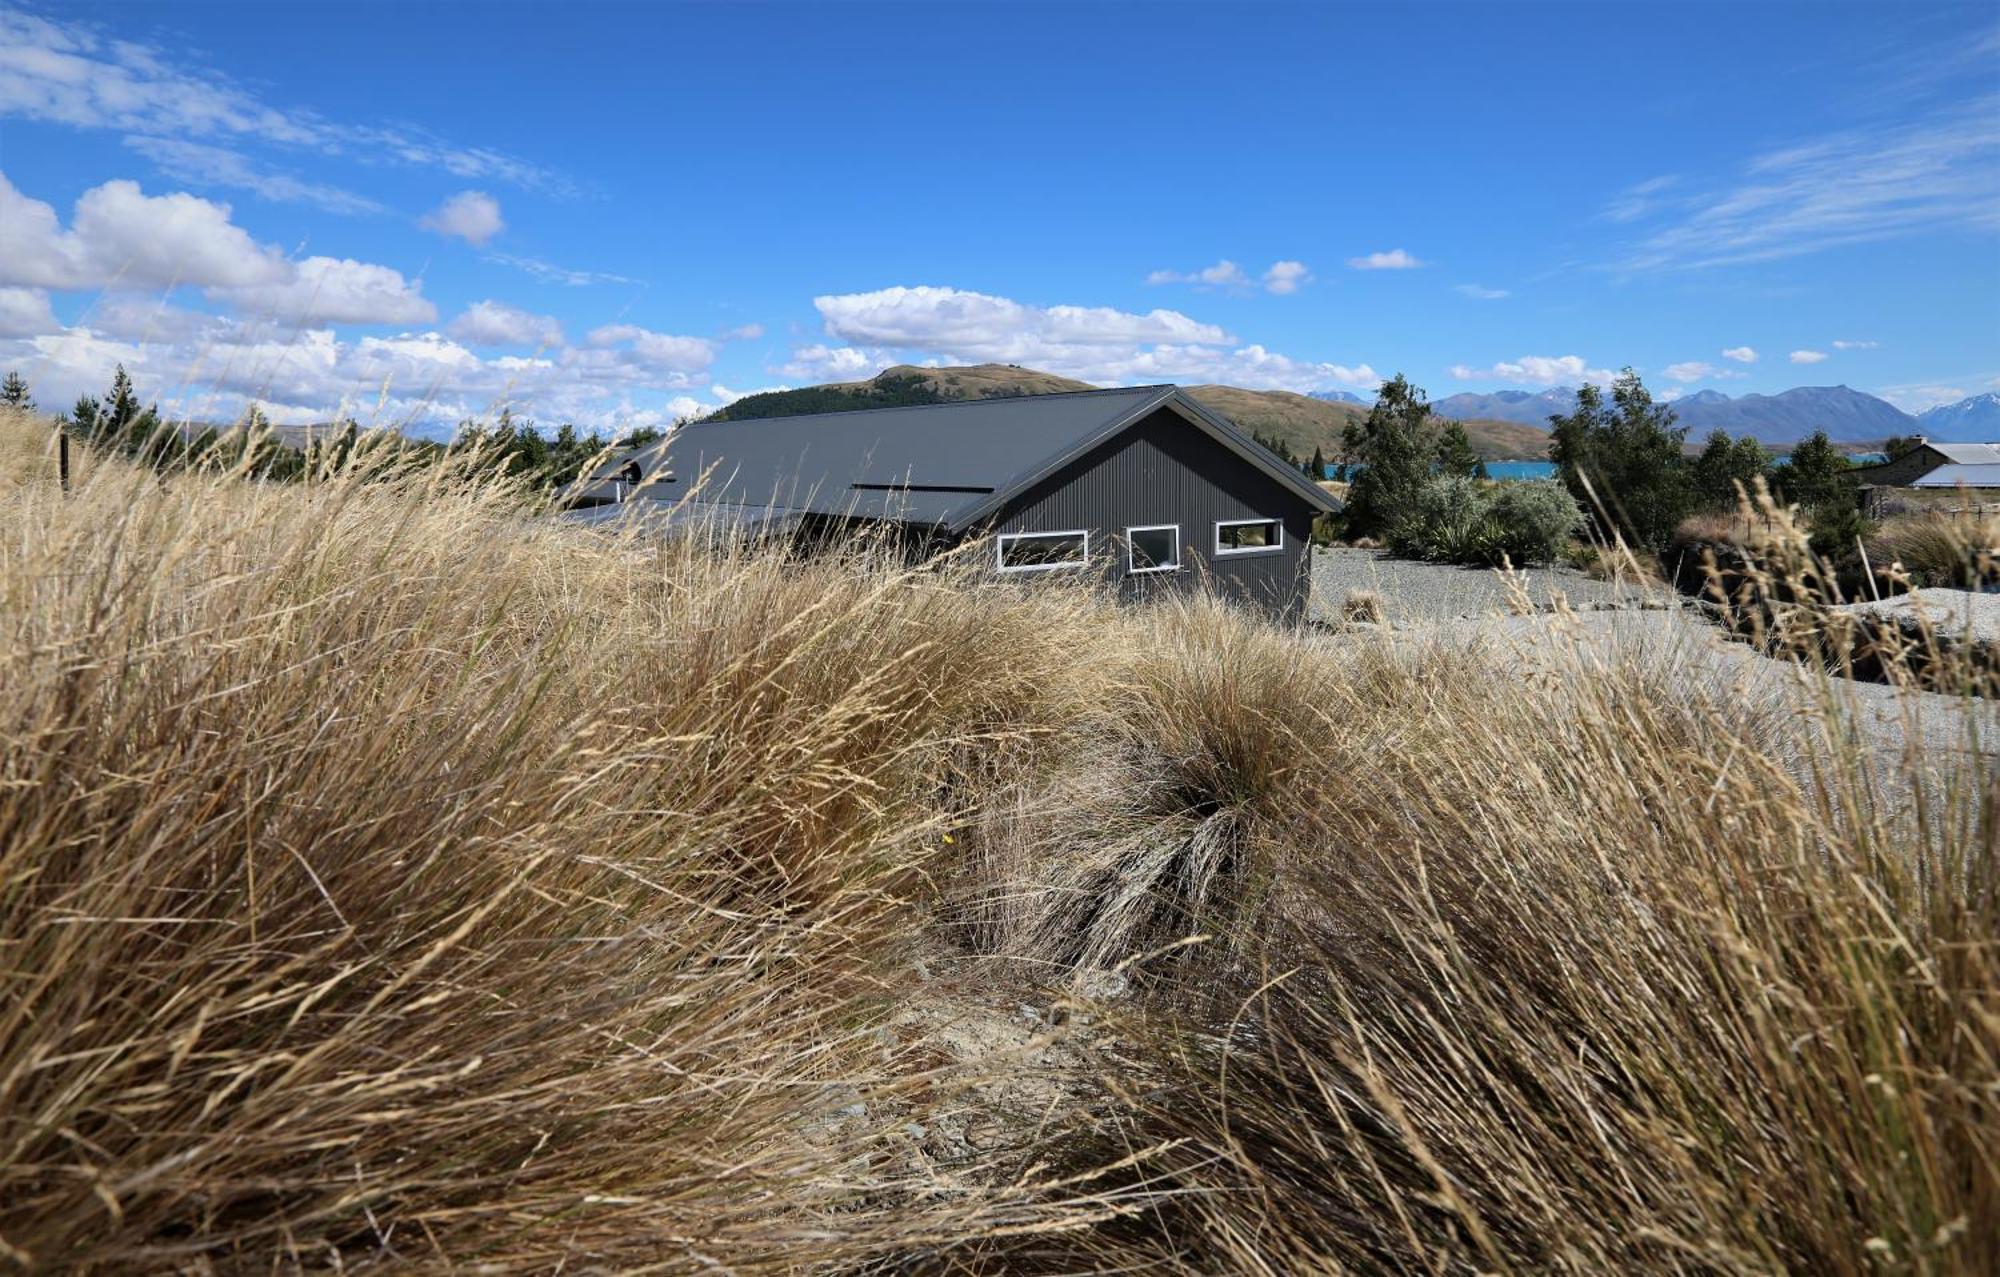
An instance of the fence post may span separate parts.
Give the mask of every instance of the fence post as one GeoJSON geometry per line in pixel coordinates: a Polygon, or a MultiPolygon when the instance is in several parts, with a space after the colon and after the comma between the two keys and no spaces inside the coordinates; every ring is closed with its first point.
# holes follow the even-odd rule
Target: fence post
{"type": "Polygon", "coordinates": [[[66,426],[58,424],[58,441],[59,481],[60,491],[66,496],[70,491],[70,460],[69,439],[66,426]]]}

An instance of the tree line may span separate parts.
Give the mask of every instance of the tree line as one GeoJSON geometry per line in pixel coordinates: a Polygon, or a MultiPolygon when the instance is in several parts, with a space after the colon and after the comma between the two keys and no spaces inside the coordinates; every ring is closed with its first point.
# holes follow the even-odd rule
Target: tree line
{"type": "MultiPolygon", "coordinates": [[[[224,428],[171,423],[162,417],[157,405],[143,402],[126,370],[119,364],[104,395],[81,395],[70,409],[56,414],[56,424],[77,442],[163,472],[195,467],[218,468],[268,481],[293,482],[346,468],[365,434],[352,417],[318,426],[303,446],[285,442],[259,406],[252,404],[234,424],[224,428]]],[[[571,486],[612,451],[645,445],[662,437],[661,430],[644,428],[610,436],[565,422],[546,435],[533,421],[504,408],[492,423],[462,420],[449,444],[394,435],[396,463],[403,466],[433,465],[449,457],[477,473],[504,475],[534,491],[551,492],[571,486]]],[[[28,383],[15,371],[0,380],[0,405],[30,411],[36,406],[28,383]]]]}
{"type": "MultiPolygon", "coordinates": [[[[1528,562],[1554,558],[1587,526],[1606,542],[1618,538],[1637,550],[1666,550],[1684,519],[1696,513],[1733,511],[1761,479],[1778,500],[1801,507],[1822,553],[1845,550],[1864,529],[1851,462],[1821,430],[1796,446],[1782,464],[1756,439],[1715,430],[1693,456],[1670,405],[1654,401],[1638,375],[1627,367],[1608,388],[1582,386],[1572,411],[1551,416],[1550,457],[1558,469],[1555,479],[1486,486],[1462,425],[1436,417],[1423,391],[1400,375],[1383,384],[1367,416],[1346,428],[1341,473],[1351,481],[1340,532],[1351,539],[1369,537],[1422,557],[1468,562],[1528,562]]],[[[1914,436],[1889,441],[1891,457],[1919,445],[1914,436]]]]}

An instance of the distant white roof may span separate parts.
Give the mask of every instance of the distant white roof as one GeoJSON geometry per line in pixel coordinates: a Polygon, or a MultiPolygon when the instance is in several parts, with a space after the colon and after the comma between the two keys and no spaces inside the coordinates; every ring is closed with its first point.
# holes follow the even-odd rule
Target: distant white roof
{"type": "Polygon", "coordinates": [[[1945,457],[1949,462],[1960,465],[2000,465],[2000,444],[1990,443],[1931,443],[1927,446],[1933,451],[1945,457]]]}
{"type": "MultiPolygon", "coordinates": [[[[1969,487],[2000,487],[2000,454],[1993,462],[1980,464],[1949,464],[1940,466],[1913,481],[1910,486],[1925,488],[1951,488],[1963,484],[1969,487]]],[[[1989,451],[2000,453],[2000,449],[1982,445],[1950,445],[1957,448],[1988,447],[1989,451]]]]}

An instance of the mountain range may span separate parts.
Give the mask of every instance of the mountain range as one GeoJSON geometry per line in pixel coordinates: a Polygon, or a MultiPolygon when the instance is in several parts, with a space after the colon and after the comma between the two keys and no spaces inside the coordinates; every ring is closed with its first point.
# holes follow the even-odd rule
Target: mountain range
{"type": "MultiPolygon", "coordinates": [[[[1836,443],[1873,445],[1892,435],[1922,434],[1942,442],[1981,442],[2000,439],[2000,394],[1983,394],[1912,417],[1879,398],[1842,386],[1797,388],[1773,395],[1748,394],[1737,397],[1701,390],[1670,403],[1696,446],[1711,429],[1751,435],[1767,444],[1792,444],[1823,427],[1836,443]]],[[[718,421],[878,406],[1092,389],[1088,383],[1013,365],[985,364],[959,367],[895,366],[868,380],[761,393],[736,402],[714,414],[718,421]]],[[[1307,394],[1219,385],[1187,386],[1188,393],[1241,428],[1278,441],[1302,458],[1319,448],[1329,459],[1340,455],[1343,429],[1364,415],[1371,401],[1344,390],[1307,394]]],[[[1575,389],[1560,387],[1538,392],[1514,390],[1449,396],[1432,404],[1439,415],[1462,421],[1475,451],[1485,460],[1542,458],[1548,453],[1547,418],[1574,408],[1575,389]]]]}
{"type": "MultiPolygon", "coordinates": [[[[1670,401],[1680,425],[1688,427],[1691,442],[1718,428],[1735,435],[1748,434],[1768,444],[1790,444],[1823,428],[1834,442],[1876,443],[1891,435],[1921,434],[1943,442],[1980,442],[2000,438],[2000,395],[1984,394],[1913,416],[1875,396],[1844,386],[1800,387],[1771,395],[1753,393],[1735,397],[1713,390],[1696,391],[1670,401]]],[[[1540,392],[1502,391],[1486,394],[1460,393],[1432,403],[1439,415],[1458,418],[1478,417],[1546,427],[1549,416],[1570,411],[1575,404],[1575,388],[1559,387],[1540,392]]]]}
{"type": "Polygon", "coordinates": [[[1917,419],[1927,437],[1950,442],[1989,442],[2000,440],[2000,393],[1990,392],[1973,396],[1952,404],[1935,407],[1919,415],[1917,419]]]}

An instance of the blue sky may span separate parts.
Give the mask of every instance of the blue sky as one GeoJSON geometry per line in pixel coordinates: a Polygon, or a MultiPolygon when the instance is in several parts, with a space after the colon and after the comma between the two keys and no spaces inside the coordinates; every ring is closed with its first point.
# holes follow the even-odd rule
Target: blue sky
{"type": "Polygon", "coordinates": [[[0,0],[0,366],[21,368],[50,406],[99,383],[120,359],[173,411],[223,420],[256,398],[278,419],[453,420],[510,403],[538,420],[640,425],[711,407],[749,390],[865,376],[893,362],[1014,361],[1104,384],[1163,381],[1360,392],[1398,371],[1432,392],[1549,387],[1635,365],[1659,393],[1847,383],[1915,409],[2000,387],[2000,21],[1992,6],[1711,4],[1249,6],[141,4],[8,7],[0,0]]]}

